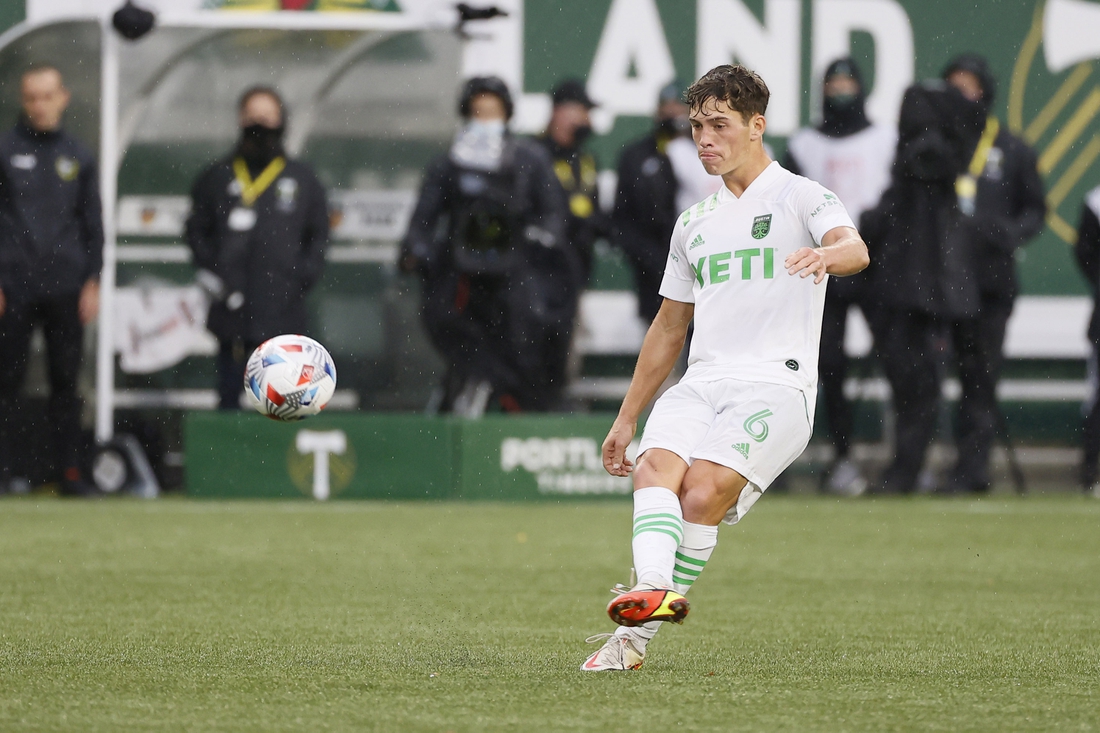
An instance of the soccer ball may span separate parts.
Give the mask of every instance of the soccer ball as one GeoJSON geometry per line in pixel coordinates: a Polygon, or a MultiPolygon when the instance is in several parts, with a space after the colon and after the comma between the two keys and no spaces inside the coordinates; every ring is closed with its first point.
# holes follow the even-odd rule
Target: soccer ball
{"type": "Polygon", "coordinates": [[[266,341],[256,348],[247,362],[244,378],[245,390],[248,400],[258,412],[273,419],[284,421],[294,421],[318,414],[333,396],[336,384],[336,371],[332,358],[326,349],[317,341],[301,335],[280,335],[266,341]]]}

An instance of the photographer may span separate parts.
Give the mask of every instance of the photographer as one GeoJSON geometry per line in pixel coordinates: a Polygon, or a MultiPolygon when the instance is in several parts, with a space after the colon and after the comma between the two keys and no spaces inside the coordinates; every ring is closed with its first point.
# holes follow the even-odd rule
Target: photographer
{"type": "Polygon", "coordinates": [[[973,108],[956,88],[937,81],[910,86],[903,99],[899,122],[898,141],[891,181],[878,206],[863,214],[860,228],[872,253],[866,312],[892,391],[897,424],[894,458],[882,477],[874,493],[912,493],[935,429],[940,387],[940,361],[935,340],[945,325],[976,317],[980,307],[973,245],[963,232],[955,181],[965,172],[986,123],[984,111],[973,108]]]}
{"type": "Polygon", "coordinates": [[[555,294],[563,290],[554,279],[562,276],[560,268],[546,267],[564,244],[568,205],[547,153],[538,143],[514,137],[506,128],[513,111],[512,97],[503,81],[495,77],[476,77],[464,84],[458,107],[464,122],[447,154],[431,162],[426,170],[419,198],[401,249],[400,265],[404,271],[418,273],[422,281],[422,316],[430,338],[446,362],[447,372],[430,405],[431,410],[478,416],[491,407],[511,412],[549,409],[542,387],[545,370],[541,346],[549,329],[556,327],[555,294]]]}

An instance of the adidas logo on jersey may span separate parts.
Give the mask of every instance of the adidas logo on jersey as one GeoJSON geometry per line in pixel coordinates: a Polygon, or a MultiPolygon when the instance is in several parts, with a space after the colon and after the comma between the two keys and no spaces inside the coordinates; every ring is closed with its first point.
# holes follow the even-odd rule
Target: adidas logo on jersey
{"type": "Polygon", "coordinates": [[[688,248],[690,250],[705,244],[705,242],[701,235],[697,235],[691,243],[688,248]]]}
{"type": "Polygon", "coordinates": [[[740,453],[743,457],[747,459],[748,457],[750,445],[749,443],[738,443],[731,446],[740,453]]]}

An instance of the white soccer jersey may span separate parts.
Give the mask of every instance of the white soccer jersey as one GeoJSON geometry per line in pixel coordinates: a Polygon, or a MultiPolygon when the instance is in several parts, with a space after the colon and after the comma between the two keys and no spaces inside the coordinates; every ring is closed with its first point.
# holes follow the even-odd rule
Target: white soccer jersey
{"type": "MultiPolygon", "coordinates": [[[[667,299],[695,304],[694,319],[695,328],[689,355],[689,367],[682,381],[709,381],[726,378],[787,385],[812,393],[816,390],[818,353],[827,277],[815,285],[812,277],[789,276],[783,263],[787,256],[801,247],[819,247],[822,237],[833,228],[854,225],[837,196],[819,184],[791,173],[773,161],[738,198],[725,187],[681,214],[675,226],[660,294],[667,299]]],[[[814,401],[811,393],[807,399],[811,417],[814,401]]]]}
{"type": "Polygon", "coordinates": [[[890,174],[897,142],[896,130],[888,126],[872,125],[856,133],[841,137],[830,137],[815,129],[807,128],[799,131],[788,140],[788,151],[797,163],[802,175],[825,186],[838,196],[854,221],[858,221],[863,212],[875,206],[890,182],[890,174]]]}

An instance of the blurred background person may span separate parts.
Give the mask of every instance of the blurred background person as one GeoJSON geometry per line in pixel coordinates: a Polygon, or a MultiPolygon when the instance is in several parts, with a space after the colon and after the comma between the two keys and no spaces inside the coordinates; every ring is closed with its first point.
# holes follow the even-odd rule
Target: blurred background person
{"type": "Polygon", "coordinates": [[[974,256],[979,297],[976,315],[952,323],[952,345],[962,390],[957,412],[955,432],[958,459],[939,489],[946,493],[985,493],[991,485],[988,470],[990,448],[1003,421],[997,401],[996,389],[1001,369],[1006,326],[1018,293],[1015,251],[1041,232],[1046,216],[1045,194],[1034,151],[990,114],[996,88],[996,81],[985,58],[974,54],[962,54],[949,62],[942,77],[963,96],[970,108],[966,114],[985,119],[982,133],[972,152],[967,169],[957,182],[958,205],[962,213],[961,232],[974,256]]]}
{"type": "Polygon", "coordinates": [[[872,254],[864,307],[892,392],[897,424],[893,459],[874,488],[875,493],[909,493],[915,490],[927,449],[933,437],[940,394],[941,357],[937,342],[943,324],[978,316],[979,302],[975,259],[970,239],[962,236],[956,181],[966,171],[985,124],[985,114],[965,99],[955,88],[938,81],[913,85],[905,91],[899,116],[898,139],[890,184],[877,206],[863,213],[860,229],[872,254]]]}
{"type": "Polygon", "coordinates": [[[238,410],[246,361],[255,347],[271,337],[285,333],[308,334],[305,296],[321,277],[330,230],[325,192],[309,164],[288,158],[282,146],[287,114],[281,96],[272,88],[257,86],[243,92],[238,103],[240,138],[229,156],[213,164],[198,177],[191,190],[192,208],[186,224],[186,236],[201,283],[213,297],[206,326],[218,339],[219,409],[238,410]]]}
{"type": "Polygon", "coordinates": [[[446,362],[446,373],[429,406],[429,412],[452,412],[475,418],[491,408],[511,412],[546,409],[542,344],[547,330],[557,325],[551,305],[563,289],[563,272],[539,267],[548,258],[559,262],[566,258],[554,250],[569,246],[566,237],[568,202],[543,145],[512,135],[507,126],[513,112],[513,100],[505,83],[497,77],[475,77],[466,82],[460,95],[459,109],[463,122],[448,153],[429,163],[407,232],[401,244],[400,265],[404,271],[418,273],[422,282],[422,318],[433,345],[446,362]]]}
{"type": "Polygon", "coordinates": [[[1089,398],[1084,407],[1084,420],[1082,438],[1083,453],[1079,476],[1082,489],[1089,494],[1100,499],[1100,483],[1098,479],[1098,463],[1100,457],[1100,378],[1100,185],[1087,193],[1082,209],[1077,234],[1075,253],[1078,264],[1088,283],[1094,302],[1094,306],[1088,329],[1088,337],[1093,348],[1088,361],[1089,398]]]}
{"type": "Polygon", "coordinates": [[[592,133],[590,112],[596,105],[588,96],[584,83],[578,79],[565,79],[552,90],[552,111],[545,134],[535,139],[544,146],[552,161],[555,174],[563,189],[568,205],[565,240],[560,247],[546,248],[538,253],[539,267],[554,274],[548,283],[551,289],[547,294],[547,325],[539,349],[543,356],[544,370],[539,381],[539,403],[549,409],[562,408],[563,391],[568,382],[571,360],[571,343],[581,295],[590,278],[595,240],[606,235],[608,223],[600,205],[598,190],[598,165],[594,156],[584,148],[592,133]]]}
{"type": "Polygon", "coordinates": [[[691,162],[706,176],[705,171],[698,159],[688,117],[689,109],[682,97],[683,89],[679,82],[673,81],[660,90],[653,129],[647,135],[627,145],[620,155],[618,166],[618,187],[612,215],[611,240],[627,257],[633,272],[638,300],[638,315],[649,324],[658,311],[662,300],[658,292],[668,254],[670,239],[678,214],[699,199],[693,199],[682,207],[680,182],[668,150],[674,142],[685,143],[690,149],[691,162]]]}
{"type": "MultiPolygon", "coordinates": [[[[801,129],[789,139],[784,167],[819,183],[835,193],[855,221],[867,210],[876,205],[889,182],[897,135],[892,127],[871,124],[865,113],[866,94],[860,70],[851,58],[842,58],[831,63],[825,71],[822,92],[822,118],[818,127],[801,129]]],[[[842,495],[860,495],[868,484],[859,466],[849,458],[853,427],[852,409],[844,395],[847,361],[844,345],[849,308],[860,306],[866,283],[866,275],[861,273],[854,276],[829,280],[823,316],[819,366],[819,376],[826,417],[834,450],[833,461],[821,483],[823,490],[842,495]]]]}
{"type": "MultiPolygon", "coordinates": [[[[81,476],[81,407],[77,386],[83,348],[84,326],[95,320],[98,312],[103,240],[102,214],[96,162],[90,151],[62,129],[62,118],[71,98],[59,71],[51,66],[39,66],[26,71],[21,77],[21,115],[15,127],[0,138],[0,380],[0,493],[17,477],[11,475],[17,442],[16,427],[22,421],[16,403],[24,381],[32,332],[40,324],[46,340],[50,389],[49,420],[55,434],[54,455],[45,457],[36,445],[35,459],[52,460],[62,476],[61,493],[87,496],[95,491],[81,476]]],[[[28,488],[22,479],[15,488],[28,488]]]]}

